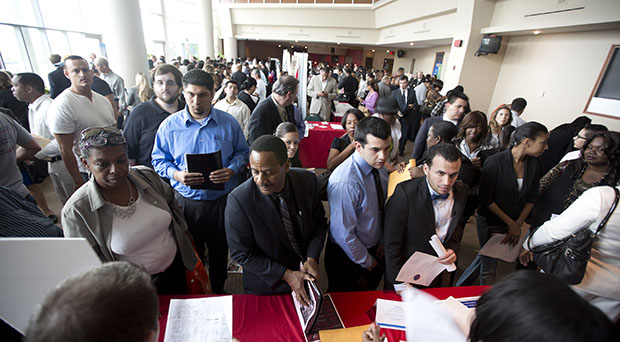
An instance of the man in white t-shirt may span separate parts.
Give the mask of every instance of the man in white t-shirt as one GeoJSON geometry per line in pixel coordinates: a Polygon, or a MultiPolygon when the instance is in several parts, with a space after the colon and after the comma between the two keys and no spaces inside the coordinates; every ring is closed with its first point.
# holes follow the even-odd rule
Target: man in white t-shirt
{"type": "Polygon", "coordinates": [[[226,94],[225,98],[217,102],[214,106],[215,108],[223,111],[233,116],[239,123],[247,141],[249,134],[249,127],[250,111],[247,105],[237,98],[238,90],[238,86],[237,82],[233,80],[229,80],[226,85],[224,90],[226,94]]]}
{"type": "Polygon", "coordinates": [[[75,184],[75,190],[85,183],[87,175],[87,169],[78,162],[80,153],[77,144],[83,130],[90,127],[96,127],[111,126],[115,124],[114,111],[109,101],[104,97],[92,91],[91,87],[93,80],[93,75],[86,60],[79,56],[72,55],[65,58],[64,63],[64,74],[71,82],[71,86],[64,91],[53,101],[48,110],[48,127],[58,142],[62,159],[75,184]]]}
{"type": "Polygon", "coordinates": [[[512,120],[511,125],[516,128],[526,123],[528,121],[526,121],[520,117],[522,114],[524,110],[527,105],[527,101],[523,98],[518,97],[520,98],[515,98],[512,102],[510,107],[511,109],[512,116],[512,120]]]}

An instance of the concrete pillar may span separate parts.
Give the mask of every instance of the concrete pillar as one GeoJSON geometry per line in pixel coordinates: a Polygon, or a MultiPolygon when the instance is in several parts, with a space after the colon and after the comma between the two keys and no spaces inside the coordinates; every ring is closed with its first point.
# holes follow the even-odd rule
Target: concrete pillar
{"type": "Polygon", "coordinates": [[[214,58],[213,21],[212,4],[212,0],[198,0],[199,21],[200,29],[199,54],[198,58],[203,59],[207,56],[214,58]]]}
{"type": "MultiPolygon", "coordinates": [[[[124,79],[126,89],[134,85],[136,72],[142,72],[148,75],[148,65],[142,21],[141,20],[139,0],[110,0],[103,3],[108,3],[107,23],[104,29],[103,38],[110,67],[113,71],[124,79]]],[[[82,56],[86,58],[89,56],[82,56]]]]}
{"type": "Polygon", "coordinates": [[[443,65],[446,70],[444,81],[444,92],[460,84],[465,87],[465,92],[469,97],[472,110],[485,110],[490,107],[490,103],[496,84],[506,47],[505,42],[497,55],[491,54],[484,56],[474,56],[480,45],[483,36],[480,32],[481,28],[489,26],[495,3],[487,0],[458,0],[456,27],[448,62],[443,65]],[[454,40],[463,40],[462,47],[454,47],[454,40]]]}
{"type": "Polygon", "coordinates": [[[244,57],[244,59],[247,55],[246,46],[246,40],[241,40],[239,41],[238,42],[238,55],[235,57],[244,57]]]}
{"type": "Polygon", "coordinates": [[[236,58],[239,56],[237,46],[237,39],[233,37],[229,37],[231,38],[223,38],[224,50],[224,54],[225,58],[229,59],[232,58],[236,58]]]}

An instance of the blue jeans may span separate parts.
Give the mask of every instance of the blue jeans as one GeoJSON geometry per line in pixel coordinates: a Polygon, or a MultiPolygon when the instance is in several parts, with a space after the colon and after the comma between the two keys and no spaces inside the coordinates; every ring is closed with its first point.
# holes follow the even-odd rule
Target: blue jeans
{"type": "MultiPolygon", "coordinates": [[[[480,285],[492,285],[495,281],[497,262],[496,258],[489,257],[478,254],[471,264],[463,273],[456,282],[456,286],[467,286],[472,285],[475,279],[480,275],[480,285]]],[[[492,233],[496,232],[488,228],[486,217],[477,214],[476,224],[480,248],[488,241],[492,233]]]]}

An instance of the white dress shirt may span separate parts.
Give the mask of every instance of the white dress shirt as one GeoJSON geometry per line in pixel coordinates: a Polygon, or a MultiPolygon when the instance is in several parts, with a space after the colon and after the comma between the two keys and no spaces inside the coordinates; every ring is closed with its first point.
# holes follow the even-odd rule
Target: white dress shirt
{"type": "Polygon", "coordinates": [[[214,105],[215,108],[223,111],[228,113],[234,117],[239,123],[246,138],[247,139],[249,135],[249,127],[250,111],[246,104],[237,98],[235,98],[235,102],[229,103],[225,97],[214,105]]]}
{"type": "MultiPolygon", "coordinates": [[[[442,242],[444,242],[448,232],[451,221],[452,215],[451,215],[454,203],[453,191],[450,191],[448,198],[444,200],[438,199],[432,201],[434,211],[435,221],[435,228],[436,234],[442,242]]],[[[427,184],[430,194],[433,195],[433,194],[438,195],[438,194],[430,185],[427,178],[427,184]]]]}

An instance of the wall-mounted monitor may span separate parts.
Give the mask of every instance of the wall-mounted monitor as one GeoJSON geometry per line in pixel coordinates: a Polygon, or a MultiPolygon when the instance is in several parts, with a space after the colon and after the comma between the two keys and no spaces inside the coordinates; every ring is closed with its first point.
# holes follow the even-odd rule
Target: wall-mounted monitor
{"type": "Polygon", "coordinates": [[[476,53],[476,56],[482,55],[486,55],[490,53],[497,54],[500,48],[501,44],[502,36],[487,34],[483,36],[480,47],[476,53]]]}

